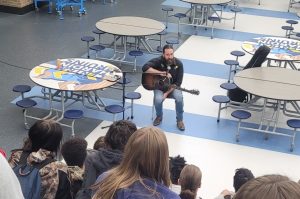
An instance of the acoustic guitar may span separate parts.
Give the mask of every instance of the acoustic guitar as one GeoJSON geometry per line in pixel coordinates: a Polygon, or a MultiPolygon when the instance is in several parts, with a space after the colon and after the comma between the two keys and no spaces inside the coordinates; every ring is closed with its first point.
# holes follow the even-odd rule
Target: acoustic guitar
{"type": "Polygon", "coordinates": [[[165,92],[171,87],[191,94],[198,95],[200,94],[199,90],[193,89],[191,90],[183,88],[178,86],[172,85],[170,84],[170,80],[168,77],[159,75],[158,74],[148,73],[143,73],[142,76],[142,83],[143,87],[147,90],[155,90],[157,89],[162,91],[165,92]]]}

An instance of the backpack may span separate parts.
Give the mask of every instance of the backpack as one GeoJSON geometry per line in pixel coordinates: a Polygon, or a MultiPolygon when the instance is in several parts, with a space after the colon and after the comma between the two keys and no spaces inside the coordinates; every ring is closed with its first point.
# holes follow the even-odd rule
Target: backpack
{"type": "Polygon", "coordinates": [[[27,162],[27,157],[28,157],[30,153],[29,152],[25,152],[23,151],[20,158],[18,165],[13,168],[13,170],[17,177],[20,183],[22,191],[23,194],[25,199],[39,199],[41,198],[40,193],[41,195],[41,177],[39,173],[39,170],[48,164],[55,161],[55,159],[47,159],[42,162],[38,164],[33,165],[29,165],[27,162]]]}

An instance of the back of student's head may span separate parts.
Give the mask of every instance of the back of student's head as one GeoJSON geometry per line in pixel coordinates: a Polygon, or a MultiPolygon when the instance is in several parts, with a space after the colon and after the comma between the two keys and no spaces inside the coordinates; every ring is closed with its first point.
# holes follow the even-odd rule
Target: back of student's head
{"type": "Polygon", "coordinates": [[[178,156],[172,157],[170,157],[170,162],[169,160],[171,179],[172,184],[178,184],[178,180],[180,176],[180,174],[182,170],[186,164],[185,164],[186,162],[184,158],[179,155],[178,156]]]}
{"type": "Polygon", "coordinates": [[[290,180],[288,177],[279,175],[266,175],[264,176],[258,177],[249,181],[242,186],[236,194],[234,198],[235,199],[299,199],[300,197],[300,184],[290,180]]]}
{"type": "Polygon", "coordinates": [[[93,146],[94,151],[95,150],[98,150],[102,148],[106,148],[104,140],[105,138],[105,136],[100,136],[95,142],[93,146]]]}
{"type": "Polygon", "coordinates": [[[68,166],[77,166],[82,167],[84,163],[85,159],[87,155],[87,150],[86,152],[87,146],[87,141],[82,138],[76,137],[70,139],[63,144],[61,150],[62,155],[68,166]]]}
{"type": "Polygon", "coordinates": [[[180,199],[194,199],[196,198],[198,187],[199,189],[201,185],[202,173],[201,171],[197,166],[193,165],[186,165],[181,172],[179,180],[180,186],[181,184],[181,192],[179,196],[182,198],[180,199]]]}
{"type": "Polygon", "coordinates": [[[111,148],[112,149],[117,149],[123,151],[127,142],[129,138],[137,129],[136,125],[130,121],[126,120],[120,120],[115,122],[110,126],[110,127],[108,131],[105,136],[104,141],[106,146],[111,148]]]}
{"type": "MultiPolygon", "coordinates": [[[[94,197],[97,198],[113,198],[114,194],[118,189],[123,188],[127,188],[135,182],[143,179],[144,178],[150,179],[156,182],[161,183],[167,186],[170,186],[169,164],[168,158],[169,156],[168,146],[167,142],[166,137],[163,132],[159,129],[155,127],[144,127],[134,132],[129,139],[124,151],[124,155],[121,164],[116,167],[116,168],[109,171],[104,181],[95,186],[97,189],[96,193],[94,197]]],[[[146,187],[147,190],[152,188],[146,187]]]]}
{"type": "Polygon", "coordinates": [[[28,139],[25,141],[23,149],[26,150],[34,152],[39,150],[40,149],[44,149],[52,152],[56,152],[59,148],[60,144],[63,134],[61,126],[56,122],[52,120],[38,120],[29,130],[28,135],[28,139]]]}
{"type": "Polygon", "coordinates": [[[255,178],[254,177],[254,176],[250,170],[245,168],[238,168],[240,169],[236,169],[233,181],[233,185],[236,193],[238,191],[240,187],[248,181],[255,178]]]}

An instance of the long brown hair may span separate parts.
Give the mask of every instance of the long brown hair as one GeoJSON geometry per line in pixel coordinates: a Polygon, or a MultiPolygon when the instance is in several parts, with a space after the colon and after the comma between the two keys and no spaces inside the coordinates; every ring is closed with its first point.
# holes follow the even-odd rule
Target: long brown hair
{"type": "Polygon", "coordinates": [[[181,172],[179,180],[180,182],[181,188],[181,192],[179,196],[183,199],[195,199],[197,194],[197,191],[198,189],[201,185],[202,174],[200,169],[197,166],[193,165],[186,165],[181,172]]]}
{"type": "Polygon", "coordinates": [[[128,142],[125,147],[124,154],[122,161],[119,166],[109,171],[108,171],[107,175],[104,180],[93,186],[93,188],[97,190],[93,198],[94,199],[109,199],[113,197],[117,190],[129,187],[131,185],[135,182],[138,181],[146,187],[149,191],[156,192],[142,182],[143,178],[148,178],[153,180],[158,183],[162,183],[166,186],[170,185],[169,163],[168,159],[169,155],[168,147],[166,137],[163,132],[159,129],[155,127],[145,127],[138,130],[129,138],[128,142]]]}

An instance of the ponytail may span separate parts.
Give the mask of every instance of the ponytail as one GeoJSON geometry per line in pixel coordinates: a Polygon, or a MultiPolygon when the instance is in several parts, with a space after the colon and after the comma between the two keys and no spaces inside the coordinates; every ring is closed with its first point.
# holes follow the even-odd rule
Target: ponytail
{"type": "Polygon", "coordinates": [[[181,199],[195,199],[196,197],[196,193],[191,190],[187,189],[186,190],[182,190],[180,194],[179,195],[181,199]]]}

